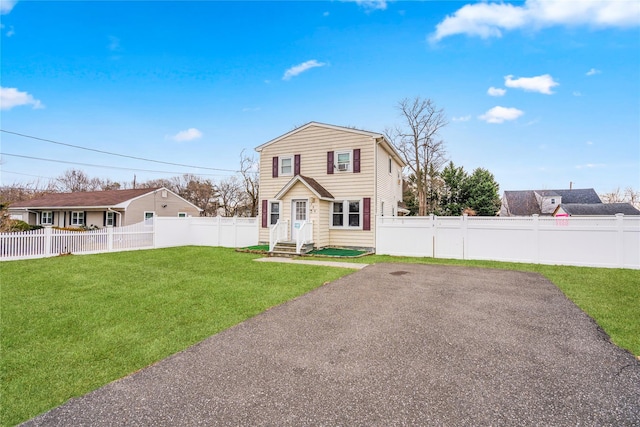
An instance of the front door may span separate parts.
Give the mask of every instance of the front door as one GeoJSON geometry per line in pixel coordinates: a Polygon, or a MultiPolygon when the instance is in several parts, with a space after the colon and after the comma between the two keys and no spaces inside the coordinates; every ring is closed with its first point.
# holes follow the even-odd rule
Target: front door
{"type": "Polygon", "coordinates": [[[308,219],[307,203],[307,199],[294,199],[292,201],[292,205],[291,214],[292,212],[291,227],[292,227],[291,232],[292,240],[297,240],[298,231],[302,225],[302,223],[308,219]]]}

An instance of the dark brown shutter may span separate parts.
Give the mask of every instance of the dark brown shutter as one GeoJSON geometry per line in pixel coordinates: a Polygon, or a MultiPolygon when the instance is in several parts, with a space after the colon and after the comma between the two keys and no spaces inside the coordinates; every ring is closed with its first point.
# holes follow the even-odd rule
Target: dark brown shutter
{"type": "Polygon", "coordinates": [[[277,178],[278,176],[278,157],[273,157],[272,160],[272,176],[273,178],[277,178]]]}
{"type": "Polygon", "coordinates": [[[83,225],[85,226],[89,225],[87,223],[87,211],[84,211],[83,222],[82,226],[83,225]]]}
{"type": "Polygon", "coordinates": [[[353,157],[354,161],[353,170],[354,173],[360,173],[360,164],[361,166],[360,157],[360,149],[354,149],[353,152],[353,157]]]}
{"type": "Polygon", "coordinates": [[[295,156],[294,154],[294,175],[300,175],[301,158],[300,154],[296,154],[295,156]]]}
{"type": "Polygon", "coordinates": [[[268,201],[263,199],[262,204],[262,227],[267,229],[268,225],[268,201]]]}
{"type": "Polygon", "coordinates": [[[103,227],[106,226],[107,226],[107,211],[104,211],[103,214],[103,227]]]}
{"type": "Polygon", "coordinates": [[[334,172],[334,151],[328,151],[327,154],[327,174],[333,174],[334,172]]]}
{"type": "Polygon", "coordinates": [[[364,198],[363,201],[363,230],[371,230],[371,199],[369,198],[364,198]]]}

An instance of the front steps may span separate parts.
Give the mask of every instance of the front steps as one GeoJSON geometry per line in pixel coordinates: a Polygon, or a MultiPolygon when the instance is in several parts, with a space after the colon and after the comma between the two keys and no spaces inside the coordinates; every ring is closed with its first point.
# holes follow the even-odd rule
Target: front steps
{"type": "Polygon", "coordinates": [[[269,253],[272,256],[286,256],[290,257],[298,255],[303,255],[313,250],[313,243],[304,244],[301,248],[300,254],[296,253],[296,241],[283,241],[277,243],[274,248],[274,250],[269,253]]]}

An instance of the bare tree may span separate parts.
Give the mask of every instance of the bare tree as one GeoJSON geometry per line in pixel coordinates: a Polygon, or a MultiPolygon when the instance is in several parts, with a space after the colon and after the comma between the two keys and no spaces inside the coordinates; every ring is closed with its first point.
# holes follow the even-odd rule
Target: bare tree
{"type": "Polygon", "coordinates": [[[640,191],[635,191],[632,187],[629,187],[625,188],[625,201],[629,202],[631,204],[638,209],[640,209],[640,191]]]}
{"type": "Polygon", "coordinates": [[[619,187],[607,193],[600,194],[599,196],[604,203],[629,203],[640,210],[640,191],[635,191],[632,186],[628,186],[622,191],[619,187]]]}
{"type": "Polygon", "coordinates": [[[244,185],[244,190],[246,194],[247,204],[250,211],[250,216],[255,218],[258,214],[259,196],[259,165],[255,158],[246,154],[245,154],[244,149],[241,153],[240,170],[244,185]]]}
{"type": "Polygon", "coordinates": [[[430,99],[424,99],[417,97],[413,99],[406,98],[399,102],[397,107],[406,123],[401,126],[397,126],[393,129],[385,131],[387,138],[391,141],[401,154],[415,178],[415,182],[419,207],[418,215],[424,216],[435,210],[438,206],[437,193],[437,187],[440,183],[436,180],[442,167],[447,161],[444,141],[440,139],[438,133],[447,123],[443,109],[438,109],[435,103],[430,99]]]}
{"type": "Polygon", "coordinates": [[[219,182],[217,187],[220,204],[224,211],[224,216],[232,216],[237,215],[239,207],[241,206],[244,196],[243,186],[237,176],[232,176],[219,182]]]}
{"type": "Polygon", "coordinates": [[[617,187],[617,188],[607,193],[604,193],[599,195],[603,203],[616,203],[623,202],[624,200],[624,196],[619,187],[617,187]]]}
{"type": "Polygon", "coordinates": [[[208,179],[202,179],[194,175],[187,175],[182,176],[183,181],[187,184],[178,189],[178,194],[185,199],[202,209],[202,216],[215,216],[217,212],[218,202],[217,191],[212,181],[208,179]]]}

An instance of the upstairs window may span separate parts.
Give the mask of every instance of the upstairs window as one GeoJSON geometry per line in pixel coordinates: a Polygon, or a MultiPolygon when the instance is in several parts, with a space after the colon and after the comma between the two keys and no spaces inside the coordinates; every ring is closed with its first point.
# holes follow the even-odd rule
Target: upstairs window
{"type": "Polygon", "coordinates": [[[352,155],[351,151],[347,151],[343,152],[336,152],[336,169],[340,172],[348,172],[352,170],[351,161],[351,155],[352,155]]]}
{"type": "Polygon", "coordinates": [[[279,159],[280,166],[279,175],[285,176],[289,176],[293,175],[293,156],[283,156],[279,158],[279,159]]]}

